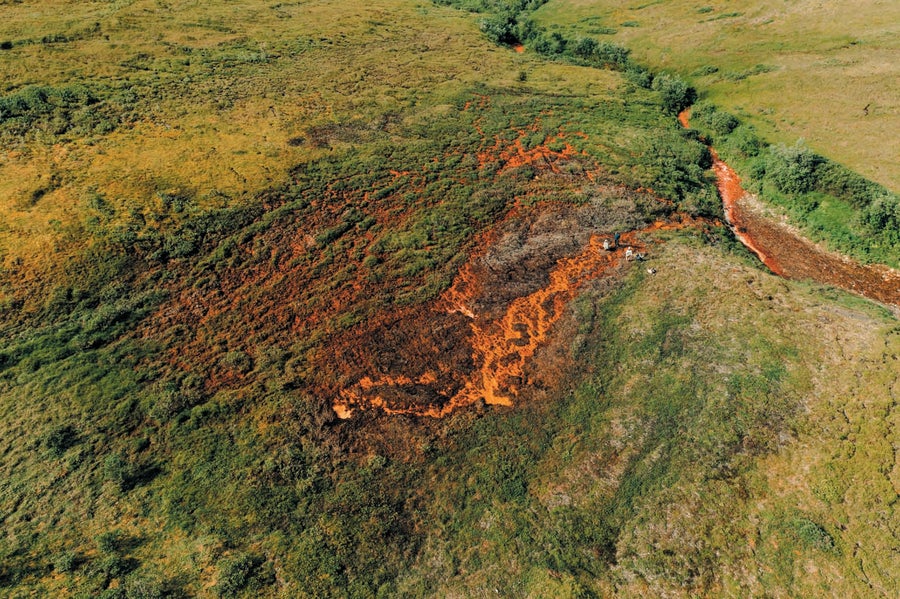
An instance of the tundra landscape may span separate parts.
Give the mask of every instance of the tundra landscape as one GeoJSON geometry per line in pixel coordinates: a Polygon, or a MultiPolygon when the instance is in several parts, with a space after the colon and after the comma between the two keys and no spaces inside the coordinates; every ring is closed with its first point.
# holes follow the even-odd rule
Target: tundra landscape
{"type": "Polygon", "coordinates": [[[900,593],[900,145],[900,4],[883,1],[372,0],[363,2],[327,0],[0,0],[0,595],[11,597],[179,598],[184,597],[897,597],[900,593]]]}

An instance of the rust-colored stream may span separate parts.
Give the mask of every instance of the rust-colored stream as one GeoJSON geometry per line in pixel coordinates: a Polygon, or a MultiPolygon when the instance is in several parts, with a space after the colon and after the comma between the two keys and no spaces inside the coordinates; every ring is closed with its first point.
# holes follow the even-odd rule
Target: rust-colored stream
{"type": "MultiPolygon", "coordinates": [[[[863,265],[838,254],[826,251],[799,235],[790,228],[763,216],[760,210],[753,209],[751,196],[741,187],[740,178],[710,147],[713,159],[713,166],[726,217],[739,240],[749,249],[774,273],[789,279],[810,279],[846,290],[888,305],[896,312],[900,311],[900,272],[882,265],[863,265]]],[[[684,127],[689,127],[689,109],[679,114],[679,120],[684,127]]]]}

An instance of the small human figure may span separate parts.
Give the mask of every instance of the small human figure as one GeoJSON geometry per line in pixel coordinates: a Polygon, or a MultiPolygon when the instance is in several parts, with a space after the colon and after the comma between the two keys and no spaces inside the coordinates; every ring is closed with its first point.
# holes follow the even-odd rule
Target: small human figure
{"type": "Polygon", "coordinates": [[[603,242],[603,249],[606,251],[610,250],[610,243],[608,239],[604,239],[603,242]]]}
{"type": "Polygon", "coordinates": [[[627,260],[632,260],[634,257],[634,253],[632,249],[633,248],[628,247],[627,249],[626,247],[625,258],[627,260]]]}

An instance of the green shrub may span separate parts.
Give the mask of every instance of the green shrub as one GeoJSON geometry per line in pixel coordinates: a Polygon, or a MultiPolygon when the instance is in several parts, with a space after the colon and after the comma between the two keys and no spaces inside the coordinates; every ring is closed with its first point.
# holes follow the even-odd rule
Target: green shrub
{"type": "Polygon", "coordinates": [[[102,553],[107,554],[116,553],[120,551],[124,545],[125,537],[121,530],[115,529],[100,534],[95,539],[98,550],[102,553]]]}
{"type": "Polygon", "coordinates": [[[753,157],[758,156],[765,146],[764,142],[758,137],[751,126],[744,125],[740,125],[733,130],[726,140],[726,145],[738,151],[744,157],[753,157]]]}
{"type": "Polygon", "coordinates": [[[828,552],[833,551],[835,547],[834,539],[826,530],[811,520],[804,518],[798,518],[793,523],[794,528],[801,541],[809,547],[828,552]]]}
{"type": "Polygon", "coordinates": [[[676,114],[693,103],[696,98],[696,90],[680,78],[674,75],[664,73],[654,77],[651,89],[660,93],[663,106],[666,111],[670,113],[676,114]]]}
{"type": "Polygon", "coordinates": [[[75,570],[79,561],[78,553],[74,551],[66,551],[56,556],[53,562],[54,571],[61,573],[69,573],[75,570]]]}
{"type": "Polygon", "coordinates": [[[511,13],[502,13],[487,17],[481,20],[479,24],[481,30],[490,39],[496,43],[509,45],[518,43],[517,33],[518,35],[517,21],[515,15],[511,13]]]}
{"type": "Polygon", "coordinates": [[[591,58],[597,49],[598,45],[597,41],[592,38],[579,38],[572,46],[572,51],[575,56],[585,59],[591,58]]]}
{"type": "Polygon", "coordinates": [[[594,61],[607,68],[617,68],[624,69],[629,63],[630,50],[620,45],[608,42],[600,42],[595,45],[591,56],[594,61]]]}
{"type": "Polygon", "coordinates": [[[651,89],[653,82],[653,74],[645,68],[634,64],[629,64],[625,71],[625,78],[631,83],[645,89],[651,89]]]}
{"type": "Polygon", "coordinates": [[[733,131],[740,123],[735,117],[730,114],[721,111],[717,111],[710,120],[710,125],[715,132],[720,135],[727,135],[733,131]]]}
{"type": "MultiPolygon", "coordinates": [[[[130,488],[134,473],[132,465],[119,453],[110,454],[104,461],[103,466],[104,477],[115,484],[120,490],[124,491],[130,488]]],[[[101,541],[98,536],[98,543],[101,541]]]]}
{"type": "Polygon", "coordinates": [[[883,236],[890,242],[900,245],[900,201],[897,196],[887,193],[882,193],[875,198],[860,214],[859,218],[862,225],[867,229],[870,234],[883,236]]]}
{"type": "Polygon", "coordinates": [[[244,554],[239,554],[224,559],[218,564],[219,576],[215,591],[221,597],[235,597],[240,595],[242,591],[257,589],[264,584],[272,582],[266,579],[262,566],[265,562],[261,557],[244,554]]]}
{"type": "Polygon", "coordinates": [[[43,443],[54,457],[61,457],[66,450],[78,443],[78,436],[77,431],[72,425],[59,425],[52,428],[44,437],[43,443]]]}
{"type": "Polygon", "coordinates": [[[781,193],[798,194],[812,191],[816,184],[816,170],[825,160],[813,152],[800,139],[793,147],[782,144],[771,146],[765,160],[765,178],[773,184],[781,193]]]}

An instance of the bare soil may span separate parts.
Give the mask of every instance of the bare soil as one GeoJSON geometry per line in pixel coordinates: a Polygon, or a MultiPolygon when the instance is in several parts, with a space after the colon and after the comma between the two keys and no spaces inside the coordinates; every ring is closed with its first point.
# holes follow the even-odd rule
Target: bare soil
{"type": "Polygon", "coordinates": [[[586,284],[613,286],[630,267],[639,262],[638,254],[650,254],[650,242],[643,235],[655,230],[697,226],[703,223],[681,214],[648,224],[631,215],[631,230],[622,231],[618,246],[603,247],[613,242],[616,231],[609,211],[600,206],[538,205],[519,210],[483,242],[484,252],[463,265],[451,287],[430,305],[411,307],[354,330],[331,343],[321,368],[339,369],[340,388],[333,389],[333,411],[341,418],[349,418],[360,410],[376,409],[389,414],[443,417],[458,408],[475,404],[509,406],[540,391],[549,372],[564,370],[566,357],[554,351],[534,356],[551,344],[570,302],[586,284]]]}

